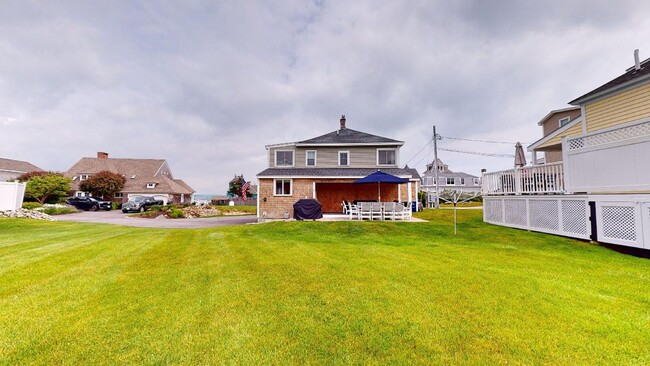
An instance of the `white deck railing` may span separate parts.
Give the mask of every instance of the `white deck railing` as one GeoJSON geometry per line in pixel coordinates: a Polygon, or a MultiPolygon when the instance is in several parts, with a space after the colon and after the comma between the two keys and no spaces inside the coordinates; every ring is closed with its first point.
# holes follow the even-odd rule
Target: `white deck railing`
{"type": "Polygon", "coordinates": [[[484,173],[482,180],[482,190],[484,195],[532,194],[549,193],[564,193],[564,175],[562,162],[525,167],[489,173],[484,173]]]}

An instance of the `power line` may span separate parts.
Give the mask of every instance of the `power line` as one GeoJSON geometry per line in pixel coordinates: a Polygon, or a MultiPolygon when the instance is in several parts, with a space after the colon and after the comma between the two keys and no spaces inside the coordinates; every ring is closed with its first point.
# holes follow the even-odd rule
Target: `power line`
{"type": "Polygon", "coordinates": [[[433,140],[432,139],[428,141],[427,144],[410,159],[407,161],[405,165],[409,165],[407,164],[410,162],[422,152],[425,148],[431,144],[433,140]]]}
{"type": "MultiPolygon", "coordinates": [[[[483,140],[471,139],[461,138],[455,137],[443,136],[442,138],[465,141],[478,142],[484,143],[503,144],[509,144],[514,145],[517,143],[515,142],[493,141],[483,140]]],[[[525,144],[531,144],[529,143],[522,143],[525,144]]]]}
{"type": "Polygon", "coordinates": [[[453,149],[441,148],[439,146],[438,150],[450,152],[462,153],[467,154],[495,157],[508,158],[514,158],[514,155],[508,154],[488,153],[481,152],[477,152],[458,150],[453,149]]]}

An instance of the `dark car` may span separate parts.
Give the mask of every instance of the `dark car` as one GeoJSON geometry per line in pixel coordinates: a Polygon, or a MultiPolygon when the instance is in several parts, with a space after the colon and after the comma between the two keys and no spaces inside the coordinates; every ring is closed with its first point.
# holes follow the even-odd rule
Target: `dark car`
{"type": "Polygon", "coordinates": [[[161,200],[156,200],[155,198],[146,196],[137,196],[132,198],[122,205],[122,213],[133,212],[142,212],[146,211],[149,207],[157,205],[162,205],[165,203],[161,200]]]}
{"type": "Polygon", "coordinates": [[[109,201],[105,201],[99,198],[93,197],[71,197],[66,200],[66,203],[73,206],[78,209],[82,210],[91,211],[104,210],[108,211],[112,209],[112,203],[109,201]]]}

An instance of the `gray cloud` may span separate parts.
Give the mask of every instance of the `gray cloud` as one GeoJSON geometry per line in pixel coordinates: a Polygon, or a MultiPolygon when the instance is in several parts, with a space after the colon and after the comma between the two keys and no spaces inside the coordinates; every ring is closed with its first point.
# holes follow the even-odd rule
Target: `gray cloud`
{"type": "MultiPolygon", "coordinates": [[[[650,7],[643,1],[589,1],[491,2],[470,0],[457,2],[390,2],[381,6],[371,2],[284,1],[271,5],[266,2],[170,2],[153,5],[148,2],[122,2],[96,3],[2,2],[0,11],[0,156],[28,160],[47,169],[65,170],[82,156],[93,156],[96,151],[107,151],[114,157],[167,158],[175,174],[202,192],[224,192],[233,173],[244,173],[249,180],[266,166],[265,144],[301,140],[334,130],[341,114],[347,114],[349,127],[406,141],[401,160],[422,169],[432,157],[429,149],[411,159],[429,140],[433,123],[442,135],[487,140],[532,142],[542,136],[536,122],[550,110],[566,106],[566,102],[619,75],[632,61],[632,49],[641,48],[642,55],[649,55],[650,20],[645,17],[650,7]]],[[[513,165],[509,160],[443,152],[440,157],[456,169],[478,174],[481,168],[500,169],[513,165]]],[[[443,139],[440,146],[465,150],[510,153],[513,146],[472,143],[443,139]]]]}

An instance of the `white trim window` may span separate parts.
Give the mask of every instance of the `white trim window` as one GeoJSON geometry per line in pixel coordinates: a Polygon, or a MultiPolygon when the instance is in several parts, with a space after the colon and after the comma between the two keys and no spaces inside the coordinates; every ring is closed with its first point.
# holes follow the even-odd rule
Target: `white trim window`
{"type": "Polygon", "coordinates": [[[377,164],[378,166],[383,165],[396,165],[397,163],[397,149],[377,149],[377,164]]]}
{"type": "Polygon", "coordinates": [[[558,120],[559,124],[559,127],[562,127],[569,123],[571,119],[568,115],[567,117],[562,118],[558,120]]]}
{"type": "Polygon", "coordinates": [[[288,166],[286,167],[294,166],[294,156],[295,158],[294,150],[276,150],[275,153],[275,166],[288,166]]]}
{"type": "Polygon", "coordinates": [[[292,179],[274,179],[274,196],[291,196],[292,194],[292,179]]]}
{"type": "Polygon", "coordinates": [[[152,189],[156,187],[157,184],[155,183],[147,183],[147,187],[148,189],[152,189]]]}
{"type": "Polygon", "coordinates": [[[317,151],[315,150],[307,150],[305,156],[305,162],[306,166],[316,166],[317,164],[317,151]]]}
{"type": "Polygon", "coordinates": [[[473,182],[475,186],[481,185],[480,184],[479,178],[473,178],[473,182]]]}
{"type": "Polygon", "coordinates": [[[114,198],[123,198],[123,193],[121,192],[117,192],[119,193],[115,193],[114,198]]]}
{"type": "Polygon", "coordinates": [[[465,185],[465,178],[460,178],[460,185],[465,185]]]}
{"type": "Polygon", "coordinates": [[[349,151],[338,151],[338,165],[341,166],[349,166],[350,164],[350,155],[349,151]]]}
{"type": "Polygon", "coordinates": [[[81,174],[79,177],[79,181],[83,181],[88,179],[91,176],[88,174],[81,174]]]}
{"type": "Polygon", "coordinates": [[[453,177],[447,177],[446,180],[446,184],[449,185],[455,185],[455,178],[453,177]]]}

